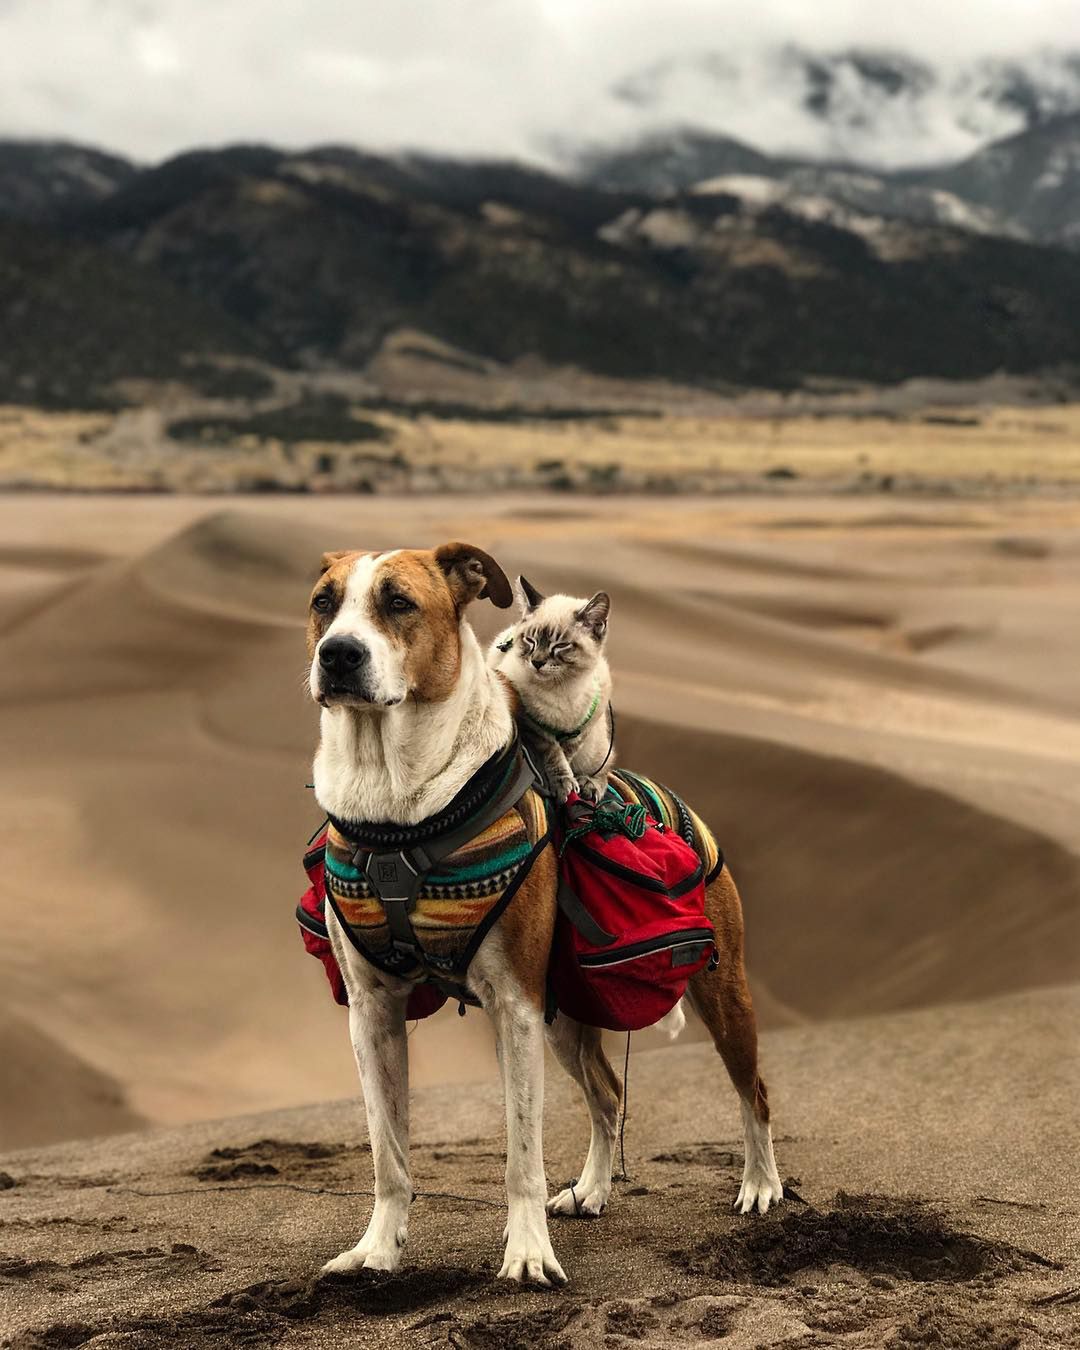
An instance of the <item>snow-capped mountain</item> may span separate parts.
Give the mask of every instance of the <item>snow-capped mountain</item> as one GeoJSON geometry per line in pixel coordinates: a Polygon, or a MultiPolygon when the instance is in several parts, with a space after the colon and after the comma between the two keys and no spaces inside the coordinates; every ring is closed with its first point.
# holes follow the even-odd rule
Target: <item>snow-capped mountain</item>
{"type": "Polygon", "coordinates": [[[705,189],[739,198],[750,210],[776,206],[809,217],[843,219],[850,213],[943,226],[1080,248],[1080,52],[1040,52],[1023,59],[979,61],[943,70],[902,54],[849,50],[823,55],[786,45],[748,59],[706,54],[657,64],[620,82],[612,96],[633,106],[640,134],[622,142],[589,146],[577,152],[577,176],[604,189],[660,195],[705,189]]]}
{"type": "Polygon", "coordinates": [[[89,204],[107,197],[135,173],[134,165],[119,156],[64,142],[0,140],[0,216],[11,216],[26,220],[48,220],[60,211],[89,204]]]}
{"type": "Polygon", "coordinates": [[[678,128],[739,139],[769,154],[866,165],[878,170],[951,163],[972,154],[988,142],[1018,133],[1080,109],[1080,50],[1042,50],[1011,59],[984,58],[957,65],[939,65],[898,52],[851,48],[826,53],[786,44],[780,47],[737,53],[708,52],[667,59],[621,78],[610,91],[642,136],[678,128]]]}
{"type": "Polygon", "coordinates": [[[960,164],[923,177],[925,185],[962,196],[969,204],[1011,221],[1034,239],[1080,248],[1080,113],[1062,117],[984,148],[960,164]]]}

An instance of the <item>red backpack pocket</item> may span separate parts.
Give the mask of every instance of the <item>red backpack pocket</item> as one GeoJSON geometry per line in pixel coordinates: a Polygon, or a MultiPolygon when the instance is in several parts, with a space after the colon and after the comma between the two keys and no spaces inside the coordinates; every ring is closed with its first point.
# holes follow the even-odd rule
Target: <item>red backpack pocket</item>
{"type": "Polygon", "coordinates": [[[715,951],[714,930],[706,915],[704,866],[697,852],[683,839],[646,814],[642,806],[629,805],[610,795],[594,807],[573,796],[567,804],[561,842],[559,908],[550,977],[557,1007],[581,1022],[618,1031],[638,1030],[662,1019],[684,995],[690,977],[708,965],[715,951]]]}

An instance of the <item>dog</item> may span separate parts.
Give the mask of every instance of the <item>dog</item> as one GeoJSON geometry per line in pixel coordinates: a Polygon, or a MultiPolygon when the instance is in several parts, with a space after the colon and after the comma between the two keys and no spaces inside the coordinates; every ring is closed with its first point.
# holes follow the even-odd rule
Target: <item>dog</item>
{"type": "MultiPolygon", "coordinates": [[[[465,788],[478,770],[515,740],[513,691],[488,665],[465,613],[481,597],[504,609],[512,603],[512,588],[496,560],[477,547],[454,541],[432,550],[327,552],[311,596],[307,634],[310,694],[322,710],[313,781],[318,801],[331,818],[413,827],[437,815],[465,788]]],[[[506,1104],[507,1134],[505,1251],[499,1277],[549,1286],[567,1281],[549,1238],[548,1215],[599,1215],[609,1201],[622,1087],[603,1050],[600,1031],[559,1014],[545,1030],[545,984],[557,907],[557,859],[551,845],[542,848],[516,894],[484,938],[467,969],[467,989],[493,1021],[506,1104]],[[548,1199],[542,1149],[545,1032],[554,1055],[582,1090],[592,1124],[588,1154],[577,1183],[548,1199]]],[[[337,915],[327,910],[327,930],[349,994],[349,1027],[365,1101],[373,1161],[375,1197],[369,1223],[360,1241],[325,1264],[323,1273],[397,1269],[406,1244],[411,1200],[406,1005],[412,981],[377,968],[352,946],[337,915]]],[[[746,1159],[736,1209],[763,1212],[784,1197],[774,1158],[766,1086],[758,1072],[756,1024],[743,964],[743,923],[739,895],[726,867],[708,888],[707,910],[716,932],[719,967],[692,980],[687,997],[708,1028],[741,1100],[746,1159]]]]}

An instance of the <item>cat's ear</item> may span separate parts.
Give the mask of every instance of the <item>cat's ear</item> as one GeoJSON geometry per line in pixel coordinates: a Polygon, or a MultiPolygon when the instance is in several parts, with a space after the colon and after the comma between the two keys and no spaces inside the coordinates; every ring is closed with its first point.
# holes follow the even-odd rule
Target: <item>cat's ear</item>
{"type": "Polygon", "coordinates": [[[518,597],[522,607],[523,613],[528,613],[539,607],[546,597],[541,593],[523,576],[519,575],[517,579],[518,597]]]}
{"type": "Polygon", "coordinates": [[[512,603],[513,596],[510,584],[502,569],[490,555],[475,546],[459,542],[450,542],[434,550],[434,559],[445,575],[455,602],[459,608],[477,598],[488,598],[497,608],[508,608],[512,603]]]}
{"type": "Polygon", "coordinates": [[[608,593],[601,591],[593,595],[577,613],[575,617],[580,624],[590,632],[597,641],[602,640],[606,633],[611,603],[608,593]]]}

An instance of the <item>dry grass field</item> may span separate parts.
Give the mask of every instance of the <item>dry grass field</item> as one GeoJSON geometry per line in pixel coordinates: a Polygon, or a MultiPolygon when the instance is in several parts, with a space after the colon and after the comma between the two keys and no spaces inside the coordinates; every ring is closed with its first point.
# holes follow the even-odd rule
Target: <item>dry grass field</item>
{"type": "Polygon", "coordinates": [[[802,412],[747,416],[736,404],[724,414],[682,415],[670,410],[643,415],[459,417],[355,409],[378,434],[361,441],[293,439],[241,431],[204,434],[195,444],[169,435],[170,411],[153,405],[111,413],[55,413],[12,407],[0,408],[0,487],[80,490],[253,491],[474,491],[540,488],[588,492],[769,490],[781,492],[910,490],[934,493],[1072,489],[1080,484],[1080,404],[1041,407],[928,406],[903,414],[870,411],[854,416],[802,412]]]}

